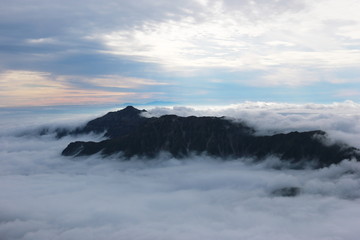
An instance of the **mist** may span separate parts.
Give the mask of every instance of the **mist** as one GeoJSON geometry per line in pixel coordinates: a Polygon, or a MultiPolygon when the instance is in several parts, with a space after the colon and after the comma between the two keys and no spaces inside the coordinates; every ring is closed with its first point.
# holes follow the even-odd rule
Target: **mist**
{"type": "MultiPolygon", "coordinates": [[[[143,240],[158,239],[223,239],[227,240],[244,239],[358,239],[360,232],[357,221],[360,217],[360,163],[345,159],[341,164],[317,170],[293,170],[272,168],[280,161],[270,155],[266,161],[254,164],[250,159],[238,159],[230,161],[199,155],[180,160],[173,158],[164,152],[157,159],[133,158],[126,161],[119,156],[103,158],[99,155],[76,158],[62,157],[61,152],[69,142],[77,140],[97,140],[104,138],[98,135],[87,135],[57,139],[54,134],[38,136],[34,130],[44,126],[51,127],[81,125],[95,115],[67,115],[65,119],[54,115],[44,118],[29,113],[21,117],[9,113],[6,118],[1,118],[0,147],[0,240],[95,239],[139,239],[143,240]],[[295,188],[299,190],[295,197],[278,194],[280,189],[295,188]],[[24,131],[31,134],[18,134],[24,131]]],[[[331,141],[343,141],[359,148],[358,135],[360,131],[358,107],[349,102],[341,104],[317,105],[301,105],[273,104],[245,103],[241,105],[221,107],[190,107],[152,108],[148,110],[148,117],[171,113],[181,115],[204,115],[225,116],[235,121],[243,121],[256,128],[259,134],[297,130],[319,129],[327,131],[331,141]]]]}

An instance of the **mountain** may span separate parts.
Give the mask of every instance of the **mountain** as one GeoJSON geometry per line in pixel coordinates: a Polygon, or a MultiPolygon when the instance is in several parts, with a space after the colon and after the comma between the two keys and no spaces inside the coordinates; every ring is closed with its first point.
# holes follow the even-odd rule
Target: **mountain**
{"type": "Polygon", "coordinates": [[[78,134],[94,132],[95,133],[105,133],[105,136],[111,138],[115,138],[123,136],[128,134],[134,130],[139,126],[143,125],[147,119],[139,115],[142,113],[147,111],[143,110],[139,110],[131,106],[128,106],[122,110],[115,112],[110,112],[103,116],[95,119],[88,122],[85,127],[75,130],[72,134],[78,134]]]}
{"type": "Polygon", "coordinates": [[[198,154],[206,154],[227,159],[245,157],[259,161],[269,156],[276,156],[293,168],[302,168],[310,165],[317,168],[323,167],[338,163],[345,159],[360,159],[359,149],[343,144],[325,144],[323,140],[326,136],[326,132],[320,131],[294,132],[269,136],[258,136],[254,134],[255,130],[242,123],[231,121],[223,117],[182,117],[174,115],[166,115],[159,117],[146,118],[140,115],[145,111],[129,106],[122,110],[108,113],[102,117],[90,121],[83,128],[79,128],[67,134],[76,134],[93,132],[98,133],[104,133],[108,139],[98,142],[83,142],[79,141],[70,143],[61,153],[65,156],[82,156],[95,154],[100,152],[104,156],[120,153],[127,158],[139,156],[154,158],[162,151],[167,152],[177,158],[183,158],[193,153],[198,154]]]}

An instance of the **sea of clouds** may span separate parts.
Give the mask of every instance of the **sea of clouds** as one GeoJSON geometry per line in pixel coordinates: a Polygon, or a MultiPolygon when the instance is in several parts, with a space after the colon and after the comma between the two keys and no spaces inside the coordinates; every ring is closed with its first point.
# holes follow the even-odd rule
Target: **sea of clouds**
{"type": "MultiPolygon", "coordinates": [[[[251,159],[241,159],[226,162],[205,156],[193,156],[183,160],[174,159],[165,153],[153,160],[133,158],[129,161],[122,161],[116,156],[103,159],[99,155],[77,158],[64,157],[59,155],[69,142],[76,140],[101,140],[103,136],[91,135],[58,139],[51,133],[41,136],[37,135],[37,130],[45,126],[52,128],[59,126],[75,126],[83,124],[88,120],[106,113],[61,115],[52,114],[16,113],[9,111],[0,119],[0,240],[92,240],[116,240],[121,239],[136,240],[172,239],[176,240],[209,239],[236,240],[241,239],[258,240],[327,239],[358,239],[360,232],[358,225],[360,217],[360,163],[347,160],[336,166],[315,170],[291,170],[270,168],[277,158],[269,157],[264,163],[250,164],[251,159]],[[288,197],[274,194],[278,189],[295,187],[300,189],[298,196],[288,197]]],[[[329,141],[341,141],[360,148],[360,105],[353,102],[326,104],[308,104],[304,105],[256,102],[246,102],[241,104],[219,107],[149,107],[146,116],[159,116],[165,114],[208,116],[225,116],[236,121],[242,121],[257,129],[257,134],[320,129],[329,132],[329,141]]]]}

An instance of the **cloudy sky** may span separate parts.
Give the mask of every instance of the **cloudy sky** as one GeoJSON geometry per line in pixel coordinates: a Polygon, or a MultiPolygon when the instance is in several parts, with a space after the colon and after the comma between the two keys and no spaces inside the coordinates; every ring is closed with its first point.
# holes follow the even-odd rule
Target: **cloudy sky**
{"type": "Polygon", "coordinates": [[[158,1],[144,0],[133,1],[121,0],[110,0],[103,2],[93,0],[63,1],[47,0],[0,0],[0,107],[132,103],[213,104],[226,104],[247,101],[263,101],[304,103],[309,102],[322,103],[341,102],[347,100],[360,101],[360,10],[360,3],[356,0],[208,0],[158,1]]]}

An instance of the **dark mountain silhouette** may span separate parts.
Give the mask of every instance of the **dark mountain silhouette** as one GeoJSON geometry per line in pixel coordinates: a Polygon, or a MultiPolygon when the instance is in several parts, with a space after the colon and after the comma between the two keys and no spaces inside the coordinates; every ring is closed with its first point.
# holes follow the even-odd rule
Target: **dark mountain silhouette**
{"type": "Polygon", "coordinates": [[[311,165],[318,168],[338,163],[345,159],[360,159],[358,149],[342,144],[324,144],[321,139],[326,137],[326,133],[322,131],[292,132],[285,134],[277,134],[270,136],[258,136],[254,135],[255,130],[242,123],[237,123],[222,117],[181,117],[174,115],[166,115],[159,117],[146,118],[141,116],[141,112],[147,112],[130,106],[116,112],[111,112],[101,117],[88,122],[85,127],[77,129],[66,134],[77,134],[93,132],[98,133],[104,133],[109,139],[99,142],[72,142],[61,153],[66,156],[78,156],[91,155],[100,152],[104,156],[120,153],[127,158],[137,155],[152,158],[156,157],[162,151],[168,152],[176,158],[183,158],[192,153],[199,154],[203,153],[213,156],[224,158],[231,158],[248,157],[259,161],[270,155],[275,155],[295,169],[311,165]]]}

